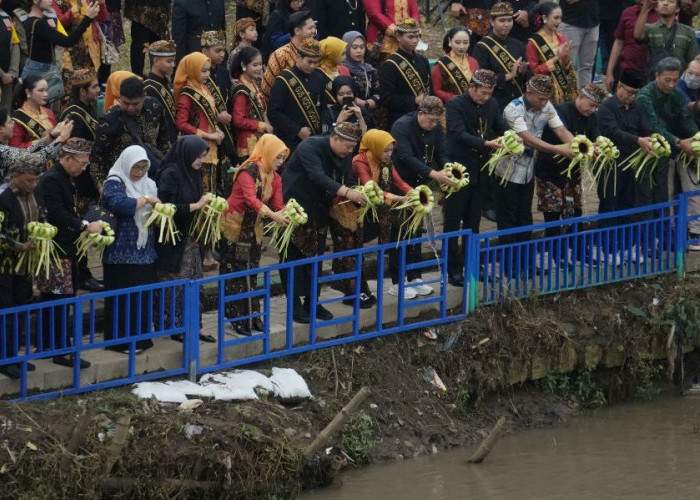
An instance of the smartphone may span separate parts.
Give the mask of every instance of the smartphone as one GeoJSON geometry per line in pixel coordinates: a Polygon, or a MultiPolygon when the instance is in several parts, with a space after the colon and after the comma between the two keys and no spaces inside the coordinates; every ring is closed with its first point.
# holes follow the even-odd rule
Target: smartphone
{"type": "Polygon", "coordinates": [[[354,97],[348,96],[342,98],[342,103],[345,108],[354,106],[354,97]]]}

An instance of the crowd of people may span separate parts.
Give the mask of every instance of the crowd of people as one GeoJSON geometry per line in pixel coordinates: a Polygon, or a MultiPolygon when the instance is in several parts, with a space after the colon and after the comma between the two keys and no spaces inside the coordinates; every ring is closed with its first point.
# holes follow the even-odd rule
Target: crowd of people
{"type": "MultiPolygon", "coordinates": [[[[482,215],[495,219],[500,230],[531,225],[533,196],[546,222],[582,215],[582,176],[565,174],[560,157],[571,158],[573,136],[609,137],[621,151],[620,162],[639,149],[651,155],[651,132],[661,133],[672,146],[673,156],[661,160],[649,179],[623,170],[598,186],[601,213],[669,200],[678,178],[681,191],[696,189],[695,173],[672,160],[679,151],[696,157],[691,142],[700,121],[700,60],[694,31],[685,24],[700,8],[698,0],[645,0],[619,11],[617,27],[602,22],[607,3],[598,0],[453,2],[450,9],[459,23],[444,34],[443,55],[431,66],[421,49],[421,20],[416,0],[283,0],[238,0],[233,40],[226,40],[224,0],[124,0],[22,0],[0,12],[7,30],[0,30],[0,175],[6,179],[0,197],[3,212],[0,281],[0,307],[23,305],[35,300],[47,301],[75,295],[80,287],[96,291],[202,276],[207,268],[224,274],[259,267],[265,221],[288,225],[284,202],[294,198],[308,214],[308,222],[295,228],[282,263],[323,254],[329,232],[334,251],[351,250],[376,239],[380,243],[409,239],[421,233],[401,234],[406,212],[395,209],[417,185],[452,186],[456,181],[442,167],[451,161],[466,165],[471,183],[443,201],[444,232],[467,228],[478,233],[482,215]],[[35,247],[26,224],[45,220],[56,227],[60,258],[46,276],[33,277],[21,256],[35,247]],[[93,277],[75,242],[80,233],[101,233],[100,220],[112,220],[116,239],[102,255],[103,282],[93,277]],[[209,250],[189,231],[194,219],[216,194],[229,200],[221,219],[221,244],[209,250]],[[156,203],[175,204],[174,226],[183,237],[176,242],[158,241],[144,219],[156,203]],[[524,143],[524,153],[488,172],[483,168],[507,130],[515,131],[524,143]],[[355,186],[374,180],[386,195],[375,219],[358,220],[357,210],[369,201],[355,186]],[[122,15],[131,21],[131,71],[111,71],[115,48],[123,41],[122,15]],[[592,83],[598,36],[607,66],[603,81],[592,83]]],[[[110,349],[126,352],[147,349],[153,342],[120,343],[115,340],[150,331],[147,315],[123,314],[148,307],[145,294],[128,294],[105,300],[104,337],[110,349]]],[[[294,322],[309,324],[315,287],[311,265],[295,268],[292,293],[294,322]]],[[[390,294],[408,299],[435,292],[413,267],[401,287],[398,250],[389,251],[390,294]]],[[[238,335],[264,330],[257,300],[229,302],[225,312],[238,335]]],[[[71,336],[58,334],[66,309],[49,310],[34,341],[39,351],[68,348],[71,336]]],[[[371,308],[376,302],[364,275],[360,284],[349,278],[340,284],[346,305],[371,308]]],[[[449,284],[464,287],[464,248],[455,239],[448,247],[449,284]]],[[[0,352],[11,358],[18,350],[17,327],[8,316],[0,352]]],[[[254,277],[226,280],[226,294],[246,292],[258,282],[254,277]]],[[[166,324],[182,325],[183,307],[178,298],[163,313],[166,324]]],[[[346,273],[357,268],[354,257],[334,259],[333,272],[346,273]]],[[[416,263],[422,257],[418,244],[406,247],[406,263],[416,263]]],[[[333,314],[317,302],[313,309],[318,320],[332,319],[333,314]]],[[[20,365],[2,366],[2,373],[17,379],[20,365]]],[[[73,366],[71,357],[55,356],[53,362],[73,366]]],[[[524,232],[502,238],[514,242],[530,236],[524,232]]],[[[216,341],[201,330],[201,341],[216,341]]]]}

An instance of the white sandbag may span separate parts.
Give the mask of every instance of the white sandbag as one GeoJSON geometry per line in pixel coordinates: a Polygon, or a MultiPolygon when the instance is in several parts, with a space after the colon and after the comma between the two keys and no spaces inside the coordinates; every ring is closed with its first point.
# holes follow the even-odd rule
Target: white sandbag
{"type": "Polygon", "coordinates": [[[155,395],[158,400],[162,402],[181,403],[187,400],[186,395],[179,390],[161,382],[143,382],[136,384],[132,390],[132,393],[141,398],[148,399],[155,395]]]}
{"type": "Polygon", "coordinates": [[[311,398],[312,396],[305,381],[294,369],[273,367],[270,379],[274,387],[274,392],[276,396],[283,400],[290,400],[292,401],[311,398]]]}

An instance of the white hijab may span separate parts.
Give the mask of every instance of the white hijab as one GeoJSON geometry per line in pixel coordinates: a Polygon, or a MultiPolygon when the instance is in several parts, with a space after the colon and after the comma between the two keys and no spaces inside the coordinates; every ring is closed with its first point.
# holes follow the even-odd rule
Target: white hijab
{"type": "MultiPolygon", "coordinates": [[[[129,198],[137,199],[142,196],[153,197],[157,197],[157,187],[155,182],[146,175],[137,181],[132,180],[130,173],[132,167],[137,163],[145,160],[150,168],[150,163],[144,148],[140,146],[129,146],[120,155],[108,173],[108,179],[111,177],[116,177],[124,184],[126,193],[129,198]]],[[[150,210],[150,206],[146,203],[141,209],[137,210],[134,216],[134,220],[138,230],[137,247],[139,249],[143,248],[146,244],[148,240],[148,230],[145,226],[145,214],[150,210]]]]}

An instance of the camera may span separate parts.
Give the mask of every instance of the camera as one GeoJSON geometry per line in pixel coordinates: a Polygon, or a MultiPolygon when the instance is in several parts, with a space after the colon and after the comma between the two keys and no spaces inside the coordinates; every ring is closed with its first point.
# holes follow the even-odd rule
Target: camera
{"type": "Polygon", "coordinates": [[[342,98],[342,103],[345,108],[348,108],[354,106],[354,97],[350,96],[347,96],[342,98]]]}

